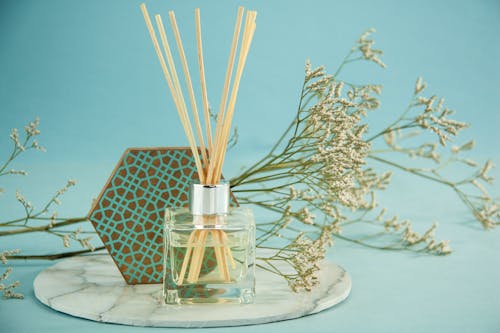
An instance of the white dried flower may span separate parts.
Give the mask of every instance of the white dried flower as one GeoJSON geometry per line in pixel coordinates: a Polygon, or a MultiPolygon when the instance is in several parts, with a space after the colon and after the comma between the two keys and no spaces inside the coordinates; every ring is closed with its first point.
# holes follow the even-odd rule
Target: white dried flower
{"type": "Polygon", "coordinates": [[[384,207],[380,212],[375,219],[380,222],[381,220],[382,222],[383,217],[387,211],[386,207],[385,209],[384,207]]]}
{"type": "MultiPolygon", "coordinates": [[[[0,291],[2,294],[4,299],[15,298],[20,299],[24,297],[23,295],[18,293],[14,292],[14,289],[20,285],[20,281],[15,281],[9,284],[1,283],[8,279],[12,271],[12,267],[7,267],[4,272],[0,276],[0,291]]],[[[7,257],[11,255],[19,253],[18,249],[13,250],[9,250],[0,252],[0,259],[3,264],[7,264],[7,257]]]]}
{"type": "Polygon", "coordinates": [[[24,127],[24,129],[27,135],[30,136],[35,136],[40,134],[40,132],[37,127],[38,127],[39,123],[39,119],[37,116],[34,121],[29,123],[28,125],[24,127]]]}
{"type": "Polygon", "coordinates": [[[299,218],[302,222],[306,224],[312,225],[314,224],[314,220],[316,217],[315,215],[310,213],[307,207],[303,207],[298,213],[299,218]]]}
{"type": "MultiPolygon", "coordinates": [[[[0,275],[0,281],[6,280],[9,276],[12,271],[12,269],[13,268],[9,267],[0,275]]],[[[5,286],[1,285],[1,286],[2,289],[0,289],[1,291],[4,287],[5,286]]]]}
{"type": "Polygon", "coordinates": [[[475,142],[476,141],[472,140],[470,141],[469,141],[461,146],[460,146],[459,150],[462,151],[467,151],[473,149],[475,146],[475,142]]]}
{"type": "Polygon", "coordinates": [[[495,165],[489,160],[488,160],[481,169],[479,173],[479,177],[489,183],[493,183],[494,178],[490,176],[487,175],[487,174],[491,169],[495,167],[495,165]]]}
{"type": "Polygon", "coordinates": [[[437,246],[439,253],[444,254],[448,254],[452,252],[452,248],[449,246],[449,242],[450,241],[446,240],[438,243],[437,246]]]}
{"type": "Polygon", "coordinates": [[[388,146],[394,146],[394,140],[395,138],[394,131],[389,131],[383,135],[385,141],[388,146]]]}
{"type": "Polygon", "coordinates": [[[38,141],[37,140],[33,140],[31,147],[37,150],[44,152],[46,152],[46,148],[39,145],[38,141]]]}
{"type": "Polygon", "coordinates": [[[7,173],[13,175],[22,175],[24,176],[28,174],[25,170],[18,170],[12,169],[7,172],[7,173]]]}
{"type": "Polygon", "coordinates": [[[80,233],[82,232],[82,228],[80,227],[79,227],[73,232],[72,233],[72,237],[73,239],[77,239],[80,233]]]}
{"type": "Polygon", "coordinates": [[[17,128],[13,128],[11,132],[10,137],[14,142],[17,145],[15,146],[19,146],[21,145],[19,140],[19,136],[17,128]]]}
{"type": "Polygon", "coordinates": [[[33,208],[32,204],[28,201],[26,199],[17,189],[16,192],[16,197],[17,201],[21,203],[26,209],[30,209],[33,208]]]}
{"type": "Polygon", "coordinates": [[[388,67],[382,61],[379,57],[384,53],[381,50],[373,49],[374,41],[375,40],[369,39],[369,35],[377,31],[372,28],[362,34],[357,44],[353,49],[353,51],[356,50],[360,51],[364,59],[371,61],[384,68],[388,67]]]}
{"type": "Polygon", "coordinates": [[[342,90],[344,86],[344,84],[341,80],[340,82],[336,84],[334,89],[333,91],[334,97],[340,97],[342,94],[342,90]]]}
{"type": "Polygon", "coordinates": [[[473,167],[477,167],[478,165],[479,164],[475,161],[470,159],[463,159],[462,161],[469,166],[473,167]]]}
{"type": "Polygon", "coordinates": [[[426,88],[426,84],[423,80],[422,77],[418,77],[415,87],[415,95],[419,94],[422,91],[426,88]]]}
{"type": "Polygon", "coordinates": [[[78,240],[80,244],[82,247],[90,249],[90,251],[94,251],[95,249],[95,248],[90,242],[90,240],[93,238],[91,237],[86,237],[88,238],[78,239],[78,240]]]}
{"type": "Polygon", "coordinates": [[[49,226],[51,228],[55,226],[57,222],[56,223],[57,219],[57,212],[53,212],[50,219],[49,226]]]}
{"type": "Polygon", "coordinates": [[[68,234],[65,234],[62,239],[63,239],[63,243],[64,247],[70,247],[70,239],[68,234]]]}
{"type": "Polygon", "coordinates": [[[8,260],[7,261],[7,257],[16,254],[17,254],[21,251],[19,249],[15,249],[13,250],[7,250],[0,252],[0,260],[3,264],[7,264],[8,260]]]}
{"type": "Polygon", "coordinates": [[[324,76],[325,74],[324,70],[325,68],[324,66],[320,66],[315,69],[311,71],[310,68],[310,62],[306,62],[306,81],[309,81],[316,78],[324,76]]]}

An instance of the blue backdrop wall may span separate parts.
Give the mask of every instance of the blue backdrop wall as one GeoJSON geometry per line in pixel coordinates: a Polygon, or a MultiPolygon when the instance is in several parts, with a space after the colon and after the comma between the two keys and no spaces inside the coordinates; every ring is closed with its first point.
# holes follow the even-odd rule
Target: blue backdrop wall
{"type": "MultiPolygon", "coordinates": [[[[372,1],[364,0],[342,1],[315,0],[309,1],[238,1],[152,0],[147,2],[151,14],[159,12],[166,18],[169,9],[175,10],[190,62],[196,62],[193,9],[201,7],[209,94],[212,105],[218,105],[237,6],[242,5],[258,11],[257,29],[240,90],[234,123],[239,127],[239,144],[230,155],[224,174],[233,176],[241,166],[255,160],[271,146],[294,114],[303,77],[304,62],[309,58],[313,65],[324,65],[333,72],[361,33],[371,27],[376,28],[376,46],[384,50],[385,71],[369,63],[347,67],[341,76],[349,81],[383,83],[382,108],[370,116],[370,125],[377,129],[398,115],[408,102],[417,76],[422,75],[429,84],[429,92],[444,96],[449,106],[458,111],[457,118],[472,124],[461,142],[475,137],[478,147],[473,156],[480,161],[489,157],[500,163],[499,105],[500,79],[500,2],[496,0],[466,1],[372,1]]],[[[26,178],[3,178],[1,186],[7,190],[0,200],[3,217],[21,214],[12,193],[18,188],[38,205],[70,177],[80,182],[65,198],[60,215],[85,215],[124,149],[131,146],[166,146],[187,145],[139,9],[139,1],[100,0],[70,1],[0,0],[0,157],[5,157],[10,149],[8,135],[13,127],[21,127],[36,116],[40,116],[42,133],[39,140],[49,152],[26,154],[15,167],[31,172],[26,178]]],[[[336,258],[354,273],[353,308],[342,308],[336,322],[343,330],[372,328],[383,332],[390,311],[396,311],[400,319],[393,319],[395,327],[404,328],[423,307],[429,307],[419,328],[439,327],[450,330],[467,327],[487,330],[498,326],[499,279],[497,233],[484,232],[471,223],[467,212],[450,192],[413,179],[397,177],[391,192],[383,197],[388,205],[426,226],[436,219],[443,221],[441,236],[456,240],[457,253],[448,258],[410,259],[404,254],[384,254],[343,244],[334,251],[336,258]],[[392,303],[381,306],[376,315],[367,315],[366,322],[355,322],[357,310],[372,313],[377,292],[369,293],[376,286],[371,278],[379,269],[380,265],[405,269],[392,285],[381,276],[373,278],[387,289],[419,284],[416,290],[409,292],[410,305],[403,311],[397,291],[388,296],[392,303]],[[450,286],[437,278],[443,266],[447,265],[450,280],[456,274],[464,276],[465,265],[473,265],[470,270],[480,272],[482,288],[464,291],[471,303],[465,308],[459,307],[465,282],[450,286]],[[443,321],[436,313],[447,307],[456,322],[443,321]],[[418,290],[423,290],[419,280],[429,292],[427,300],[418,290]],[[415,269],[422,273],[417,278],[408,273],[415,269]]],[[[23,237],[23,251],[41,251],[55,248],[50,239],[34,243],[23,237]]],[[[44,317],[39,306],[26,302],[15,311],[28,311],[42,323],[44,317]]],[[[12,307],[0,302],[0,319],[11,313],[11,329],[20,322],[12,307]]],[[[27,270],[22,282],[27,293],[37,269],[27,270]]],[[[303,327],[327,328],[313,318],[303,327]]],[[[58,318],[64,327],[73,325],[71,320],[58,318]]],[[[17,244],[9,243],[0,247],[11,247],[17,244]]],[[[332,318],[322,313],[319,318],[332,318]]]]}

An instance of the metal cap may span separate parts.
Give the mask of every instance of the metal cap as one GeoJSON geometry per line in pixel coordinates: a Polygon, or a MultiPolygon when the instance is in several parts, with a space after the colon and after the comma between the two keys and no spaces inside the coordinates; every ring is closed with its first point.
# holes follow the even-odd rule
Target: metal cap
{"type": "Polygon", "coordinates": [[[221,181],[221,184],[211,185],[205,185],[198,183],[192,183],[190,190],[190,210],[192,215],[223,215],[228,213],[229,205],[229,199],[230,187],[228,181],[221,181]]]}

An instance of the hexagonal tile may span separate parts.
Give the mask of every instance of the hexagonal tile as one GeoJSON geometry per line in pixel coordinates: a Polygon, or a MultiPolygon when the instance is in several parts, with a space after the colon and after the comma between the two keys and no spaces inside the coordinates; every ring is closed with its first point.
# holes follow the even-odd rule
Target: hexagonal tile
{"type": "MultiPolygon", "coordinates": [[[[87,216],[128,284],[162,283],[163,249],[163,216],[165,207],[180,207],[188,205],[188,195],[189,185],[192,180],[198,179],[195,162],[189,147],[162,147],[158,148],[130,148],[125,151],[87,216]]],[[[237,205],[233,195],[232,202],[237,205]]]]}

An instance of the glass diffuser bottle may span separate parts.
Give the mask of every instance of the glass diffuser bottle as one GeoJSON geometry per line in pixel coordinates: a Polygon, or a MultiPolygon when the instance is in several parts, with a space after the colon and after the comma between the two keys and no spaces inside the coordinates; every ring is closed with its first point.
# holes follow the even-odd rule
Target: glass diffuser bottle
{"type": "Polygon", "coordinates": [[[190,190],[190,204],[189,208],[166,209],[165,215],[164,274],[164,298],[166,304],[219,303],[252,303],[255,293],[255,227],[253,213],[249,208],[229,207],[230,198],[229,185],[226,181],[216,185],[204,185],[197,183],[192,184],[190,190]]]}

